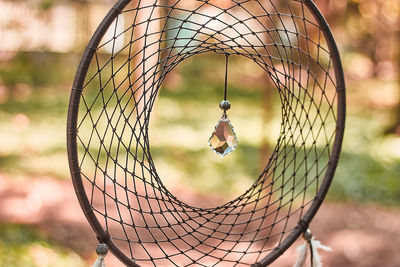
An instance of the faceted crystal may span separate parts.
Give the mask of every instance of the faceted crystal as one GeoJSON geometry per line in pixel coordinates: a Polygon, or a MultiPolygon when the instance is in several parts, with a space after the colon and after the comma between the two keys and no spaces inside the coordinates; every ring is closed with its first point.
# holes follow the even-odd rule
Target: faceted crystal
{"type": "Polygon", "coordinates": [[[229,119],[227,118],[221,118],[216,126],[214,131],[211,136],[209,140],[209,144],[212,150],[218,154],[222,157],[235,150],[238,143],[238,140],[229,119]]]}

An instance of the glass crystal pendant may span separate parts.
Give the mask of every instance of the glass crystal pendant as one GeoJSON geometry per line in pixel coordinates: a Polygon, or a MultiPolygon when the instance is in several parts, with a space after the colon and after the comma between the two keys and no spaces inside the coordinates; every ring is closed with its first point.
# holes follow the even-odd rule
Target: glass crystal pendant
{"type": "Polygon", "coordinates": [[[208,143],[213,151],[223,157],[233,151],[234,151],[238,143],[238,140],[234,131],[233,127],[225,113],[223,115],[215,127],[215,129],[210,138],[208,143]]]}
{"type": "Polygon", "coordinates": [[[227,84],[228,68],[228,64],[229,54],[226,54],[225,82],[224,93],[224,99],[220,102],[219,106],[223,111],[222,117],[218,122],[208,142],[212,150],[216,153],[223,157],[233,151],[234,151],[238,143],[238,140],[234,131],[233,127],[228,118],[226,112],[232,106],[227,99],[227,84]]]}

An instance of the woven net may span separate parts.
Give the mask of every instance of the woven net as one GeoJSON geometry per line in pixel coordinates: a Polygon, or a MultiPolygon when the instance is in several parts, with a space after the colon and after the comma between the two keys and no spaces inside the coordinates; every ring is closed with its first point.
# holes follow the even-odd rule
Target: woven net
{"type": "Polygon", "coordinates": [[[98,237],[110,245],[111,250],[126,264],[136,266],[242,266],[257,263],[262,266],[273,261],[305,230],[325,196],[335,169],[340,150],[344,119],[344,87],[339,57],[327,26],[311,1],[274,0],[214,1],[147,0],[127,1],[120,0],[111,10],[100,26],[89,44],[77,73],[71,96],[68,124],[68,147],[70,164],[76,192],[86,215],[98,237]],[[204,53],[228,54],[251,59],[262,69],[279,94],[282,115],[280,133],[265,167],[251,187],[236,198],[222,205],[204,208],[185,203],[169,191],[158,174],[150,151],[149,120],[155,100],[167,74],[188,57],[204,53]]]}

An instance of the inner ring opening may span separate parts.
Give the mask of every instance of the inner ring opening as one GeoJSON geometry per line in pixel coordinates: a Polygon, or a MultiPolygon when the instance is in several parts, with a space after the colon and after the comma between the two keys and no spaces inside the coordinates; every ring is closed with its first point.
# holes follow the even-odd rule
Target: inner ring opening
{"type": "Polygon", "coordinates": [[[151,101],[157,108],[151,111],[150,128],[162,128],[160,134],[149,129],[150,151],[154,173],[168,193],[174,197],[178,195],[175,200],[191,209],[216,209],[243,200],[248,193],[256,188],[268,173],[273,160],[273,155],[279,148],[279,141],[282,124],[282,106],[278,107],[281,99],[268,73],[252,60],[242,56],[231,56],[228,77],[228,99],[232,104],[232,108],[227,112],[239,139],[238,149],[222,159],[210,150],[207,141],[222,113],[218,106],[223,97],[224,68],[225,60],[222,51],[211,50],[186,57],[161,77],[157,87],[157,92],[151,101]],[[250,86],[240,81],[245,75],[250,82],[250,86]],[[194,81],[198,81],[198,87],[193,88],[194,81]]]}

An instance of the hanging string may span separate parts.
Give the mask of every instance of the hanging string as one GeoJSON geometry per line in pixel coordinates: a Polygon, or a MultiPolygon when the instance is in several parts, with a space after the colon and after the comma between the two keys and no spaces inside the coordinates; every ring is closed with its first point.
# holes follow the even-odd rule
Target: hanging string
{"type": "Polygon", "coordinates": [[[310,251],[310,266],[313,267],[322,267],[321,258],[318,253],[318,249],[321,249],[327,251],[331,251],[333,250],[329,247],[321,244],[321,242],[315,239],[310,230],[311,229],[307,229],[307,231],[303,233],[303,238],[304,238],[306,242],[302,245],[297,248],[298,253],[299,255],[297,260],[293,267],[304,267],[308,253],[308,247],[310,251]]]}
{"type": "Polygon", "coordinates": [[[226,59],[225,74],[225,78],[224,93],[224,101],[228,100],[227,99],[227,89],[228,73],[228,68],[229,58],[229,54],[226,54],[226,59]]]}
{"type": "Polygon", "coordinates": [[[223,117],[224,119],[227,117],[226,112],[230,107],[231,106],[229,102],[228,100],[227,102],[227,91],[228,75],[228,71],[229,55],[231,54],[227,53],[226,56],[225,76],[224,93],[224,98],[222,102],[220,103],[220,107],[223,111],[223,117]]]}

